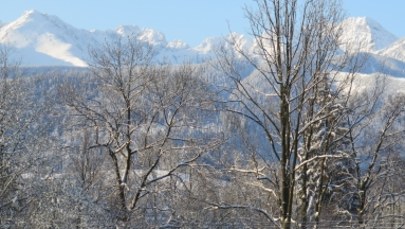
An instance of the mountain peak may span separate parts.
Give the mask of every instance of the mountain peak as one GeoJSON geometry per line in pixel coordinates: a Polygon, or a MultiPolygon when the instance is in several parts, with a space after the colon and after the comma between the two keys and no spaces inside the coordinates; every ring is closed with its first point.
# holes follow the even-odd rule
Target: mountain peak
{"type": "Polygon", "coordinates": [[[355,52],[359,51],[364,52],[375,52],[382,49],[386,48],[397,40],[397,37],[388,31],[384,28],[377,22],[371,18],[367,17],[350,17],[343,21],[340,26],[342,30],[341,43],[344,44],[344,49],[351,48],[349,49],[354,49],[355,52]]]}
{"type": "Polygon", "coordinates": [[[114,31],[118,34],[122,36],[130,35],[134,35],[138,34],[141,30],[138,26],[126,25],[121,25],[114,31]]]}
{"type": "Polygon", "coordinates": [[[27,10],[23,13],[22,17],[30,17],[37,16],[41,16],[46,15],[34,9],[30,9],[32,10],[27,10]]]}
{"type": "Polygon", "coordinates": [[[86,62],[89,58],[87,51],[89,47],[93,47],[104,42],[108,38],[113,38],[116,36],[126,36],[133,37],[142,42],[154,46],[159,53],[165,53],[166,48],[171,56],[181,57],[194,55],[194,50],[188,50],[189,46],[179,41],[168,43],[164,34],[158,31],[147,28],[140,28],[136,26],[120,26],[114,31],[109,30],[105,31],[89,31],[76,28],[64,22],[56,16],[45,14],[36,10],[27,10],[18,19],[0,27],[0,44],[4,44],[14,48],[16,52],[22,55],[23,65],[31,66],[56,65],[70,65],[83,67],[88,66],[86,62]]]}
{"type": "Polygon", "coordinates": [[[167,44],[167,42],[164,34],[158,31],[151,29],[144,29],[138,36],[138,38],[139,40],[150,44],[150,45],[157,46],[166,46],[167,44]]]}
{"type": "Polygon", "coordinates": [[[0,44],[5,44],[17,49],[24,54],[24,58],[28,58],[35,63],[40,60],[54,58],[58,63],[79,66],[88,66],[82,59],[75,56],[75,53],[79,53],[81,49],[85,48],[80,46],[79,34],[83,33],[83,37],[87,35],[65,23],[57,17],[45,14],[35,10],[29,10],[24,12],[24,14],[16,20],[0,28],[0,44]]]}
{"type": "Polygon", "coordinates": [[[56,16],[50,15],[40,12],[36,10],[27,10],[16,20],[4,26],[3,30],[10,30],[27,29],[32,30],[32,32],[36,32],[40,33],[44,30],[48,30],[56,27],[59,28],[67,28],[69,29],[73,27],[71,27],[56,16]],[[34,31],[35,30],[42,30],[40,31],[34,31]]]}
{"type": "Polygon", "coordinates": [[[375,21],[375,20],[371,18],[366,16],[361,16],[363,17],[348,17],[348,18],[344,20],[350,22],[357,24],[367,25],[372,24],[377,24],[379,23],[375,21]]]}
{"type": "Polygon", "coordinates": [[[61,22],[61,20],[55,16],[52,16],[41,12],[33,9],[32,10],[28,10],[24,12],[22,16],[15,21],[19,22],[21,24],[32,22],[38,23],[46,21],[57,21],[61,22]]]}

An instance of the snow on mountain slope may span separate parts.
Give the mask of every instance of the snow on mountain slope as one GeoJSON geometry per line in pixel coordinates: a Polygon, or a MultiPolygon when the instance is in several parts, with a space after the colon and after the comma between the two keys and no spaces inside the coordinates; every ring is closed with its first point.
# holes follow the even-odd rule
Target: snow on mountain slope
{"type": "Polygon", "coordinates": [[[190,48],[188,44],[183,41],[179,40],[173,40],[175,41],[171,41],[167,44],[167,48],[172,49],[186,49],[190,48]]]}
{"type": "Polygon", "coordinates": [[[201,53],[211,53],[221,46],[223,46],[228,49],[234,50],[238,49],[243,50],[247,52],[252,49],[253,45],[253,41],[245,36],[246,35],[236,33],[232,33],[225,37],[210,37],[205,39],[201,44],[193,49],[201,53]]]}
{"type": "Polygon", "coordinates": [[[125,36],[131,34],[137,34],[141,32],[141,29],[139,27],[135,26],[126,25],[122,25],[118,27],[115,31],[118,35],[125,36]]]}
{"type": "Polygon", "coordinates": [[[167,46],[167,42],[165,36],[160,32],[150,29],[145,29],[138,35],[138,39],[141,41],[148,43],[153,46],[160,46],[165,47],[167,46]]]}
{"type": "MultiPolygon", "coordinates": [[[[354,61],[355,59],[359,65],[357,69],[356,68],[357,73],[364,74],[379,74],[392,76],[394,77],[405,78],[405,62],[388,56],[384,56],[378,53],[356,53],[352,55],[354,61]]],[[[345,72],[350,69],[344,69],[345,72]]]]}
{"type": "Polygon", "coordinates": [[[385,48],[389,46],[397,40],[397,37],[385,29],[377,22],[369,18],[363,17],[353,17],[345,20],[341,23],[340,27],[342,31],[341,42],[342,44],[346,44],[341,48],[345,49],[349,48],[355,52],[370,52],[372,53],[385,48]]]}
{"type": "Polygon", "coordinates": [[[152,29],[142,29],[136,26],[126,25],[122,26],[120,26],[115,30],[116,34],[117,34],[121,36],[135,36],[141,41],[149,44],[153,46],[158,46],[165,47],[169,44],[167,42],[164,34],[160,32],[156,31],[152,29]]]}
{"type": "Polygon", "coordinates": [[[32,10],[27,12],[15,21],[3,26],[0,30],[0,43],[15,48],[17,53],[20,51],[26,54],[32,54],[22,56],[23,63],[29,65],[42,65],[41,59],[34,58],[39,54],[35,53],[41,53],[58,60],[65,65],[70,65],[83,67],[88,65],[80,54],[87,49],[86,44],[94,41],[92,41],[90,32],[79,30],[65,23],[56,17],[40,13],[32,10]],[[28,51],[30,49],[33,51],[28,51]]]}
{"type": "Polygon", "coordinates": [[[405,38],[403,39],[401,39],[394,43],[390,46],[385,49],[379,51],[378,54],[385,57],[396,59],[400,61],[405,62],[405,38]]]}

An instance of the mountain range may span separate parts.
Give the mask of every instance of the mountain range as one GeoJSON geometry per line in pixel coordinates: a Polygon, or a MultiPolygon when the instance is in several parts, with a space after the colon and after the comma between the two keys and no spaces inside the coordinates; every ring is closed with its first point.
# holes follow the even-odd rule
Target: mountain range
{"type": "Polygon", "coordinates": [[[196,47],[190,48],[188,44],[179,40],[167,41],[164,34],[155,30],[147,28],[140,28],[136,26],[120,26],[114,30],[101,31],[97,30],[91,31],[76,28],[64,22],[57,17],[32,10],[25,12],[21,17],[7,24],[0,25],[0,44],[6,45],[12,48],[14,54],[20,57],[23,66],[67,66],[86,67],[88,64],[88,53],[89,47],[93,47],[103,43],[107,37],[135,35],[141,42],[149,43],[159,52],[159,56],[170,59],[176,62],[186,59],[196,60],[210,54],[209,53],[218,39],[209,38],[200,45],[196,47]]]}
{"type": "MultiPolygon", "coordinates": [[[[154,46],[161,58],[168,59],[172,62],[180,62],[185,60],[195,62],[211,56],[215,47],[225,38],[221,37],[209,37],[196,47],[192,47],[180,40],[167,41],[164,34],[156,30],[134,26],[120,26],[114,30],[102,31],[98,30],[90,31],[76,28],[64,22],[57,17],[39,12],[31,9],[14,21],[4,24],[0,24],[0,45],[6,45],[12,48],[14,56],[19,57],[23,66],[64,66],[87,67],[89,60],[88,51],[90,47],[103,43],[107,37],[134,35],[141,41],[154,46]]],[[[383,69],[386,74],[398,77],[405,77],[405,39],[398,38],[381,26],[378,22],[366,17],[345,19],[340,25],[342,32],[342,44],[347,44],[341,49],[347,49],[348,47],[356,53],[361,54],[365,53],[369,54],[368,61],[360,72],[367,74],[378,72],[383,69]]],[[[248,49],[255,43],[246,35],[233,33],[228,36],[237,38],[239,44],[248,49]]]]}

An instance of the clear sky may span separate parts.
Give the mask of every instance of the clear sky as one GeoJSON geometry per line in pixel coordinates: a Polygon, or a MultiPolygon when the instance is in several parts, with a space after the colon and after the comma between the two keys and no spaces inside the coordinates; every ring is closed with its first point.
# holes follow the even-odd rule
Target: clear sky
{"type": "MultiPolygon", "coordinates": [[[[253,0],[64,0],[0,0],[0,19],[3,23],[15,20],[27,10],[34,9],[44,13],[57,16],[75,27],[85,29],[114,29],[120,25],[135,25],[145,28],[151,28],[163,32],[168,40],[181,39],[193,46],[200,43],[204,38],[212,36],[222,36],[229,32],[228,22],[232,31],[239,32],[248,32],[248,25],[245,18],[243,9],[244,5],[252,5],[253,0]]],[[[400,37],[405,37],[405,26],[403,22],[405,18],[405,0],[343,0],[343,6],[348,16],[367,16],[376,20],[388,30],[400,37]]]]}

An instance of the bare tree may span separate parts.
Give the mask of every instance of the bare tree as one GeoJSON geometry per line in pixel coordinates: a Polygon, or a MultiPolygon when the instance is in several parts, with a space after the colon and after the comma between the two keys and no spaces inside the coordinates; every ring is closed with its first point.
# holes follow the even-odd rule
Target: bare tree
{"type": "MultiPolygon", "coordinates": [[[[159,65],[152,62],[154,54],[151,47],[131,37],[106,42],[105,46],[92,50],[91,55],[94,61],[91,67],[94,75],[91,79],[97,89],[90,93],[79,93],[72,87],[65,91],[65,98],[75,117],[76,126],[81,126],[92,132],[88,150],[100,150],[109,156],[105,174],[105,184],[112,191],[110,199],[111,206],[116,207],[118,212],[117,216],[119,223],[129,225],[134,222],[141,223],[163,225],[172,219],[174,212],[170,207],[170,189],[164,187],[183,186],[189,181],[185,173],[186,169],[218,144],[218,138],[208,134],[209,128],[204,126],[203,121],[210,105],[209,94],[205,83],[196,77],[200,72],[197,68],[185,65],[181,66],[159,65]]],[[[87,160],[83,157],[78,160],[87,160]]]]}
{"type": "Polygon", "coordinates": [[[219,57],[220,68],[227,74],[234,83],[230,98],[228,111],[244,118],[243,124],[249,133],[244,138],[244,142],[256,142],[248,150],[252,155],[251,162],[231,170],[245,174],[249,174],[257,179],[254,186],[260,188],[263,193],[267,193],[277,204],[277,208],[254,208],[258,211],[262,212],[270,222],[282,228],[291,228],[293,221],[305,228],[310,224],[318,223],[324,194],[327,184],[326,164],[334,158],[346,158],[347,154],[341,149],[347,142],[348,130],[343,122],[348,110],[348,99],[351,93],[353,74],[358,66],[358,59],[350,57],[339,49],[341,11],[338,1],[294,1],[256,0],[257,10],[246,10],[255,44],[255,49],[251,52],[239,48],[238,53],[255,69],[251,76],[244,78],[236,67],[237,57],[230,57],[223,49],[219,57]]]}
{"type": "Polygon", "coordinates": [[[49,136],[47,132],[48,124],[51,120],[46,120],[44,115],[49,108],[44,106],[41,100],[36,100],[35,89],[36,79],[29,78],[25,78],[22,71],[19,66],[12,57],[10,50],[6,47],[1,47],[0,50],[0,164],[0,224],[6,227],[17,227],[34,226],[31,220],[31,214],[38,200],[42,198],[42,195],[40,187],[42,183],[40,178],[49,172],[47,169],[49,165],[41,167],[46,160],[47,154],[52,151],[52,142],[53,138],[49,136]]]}
{"type": "Polygon", "coordinates": [[[347,126],[350,126],[347,137],[349,143],[345,149],[349,157],[339,163],[338,170],[331,170],[334,172],[333,177],[340,177],[333,180],[335,186],[339,188],[335,192],[335,196],[334,201],[338,201],[343,204],[336,210],[344,216],[346,220],[351,221],[351,219],[357,220],[359,226],[364,228],[371,227],[376,224],[381,225],[386,222],[387,215],[384,211],[383,205],[387,207],[387,195],[394,198],[400,198],[401,192],[390,190],[390,186],[396,182],[388,182],[394,171],[387,164],[393,163],[392,158],[400,152],[403,145],[397,139],[402,139],[404,132],[402,125],[398,122],[403,118],[404,113],[403,106],[403,95],[393,94],[391,98],[380,96],[376,100],[372,94],[370,102],[369,96],[359,92],[360,96],[354,96],[351,107],[353,108],[347,118],[347,126]]]}
{"type": "Polygon", "coordinates": [[[37,160],[34,147],[31,143],[35,142],[34,136],[31,137],[31,130],[37,117],[37,111],[29,99],[31,91],[28,86],[28,82],[22,79],[20,69],[18,64],[13,64],[11,57],[10,50],[6,47],[1,47],[0,52],[0,147],[0,224],[5,225],[14,226],[18,225],[19,220],[23,221],[24,211],[21,211],[28,205],[31,200],[32,193],[26,192],[29,190],[23,182],[22,178],[25,174],[29,174],[31,168],[37,160]],[[32,149],[32,154],[27,154],[32,149]]]}

